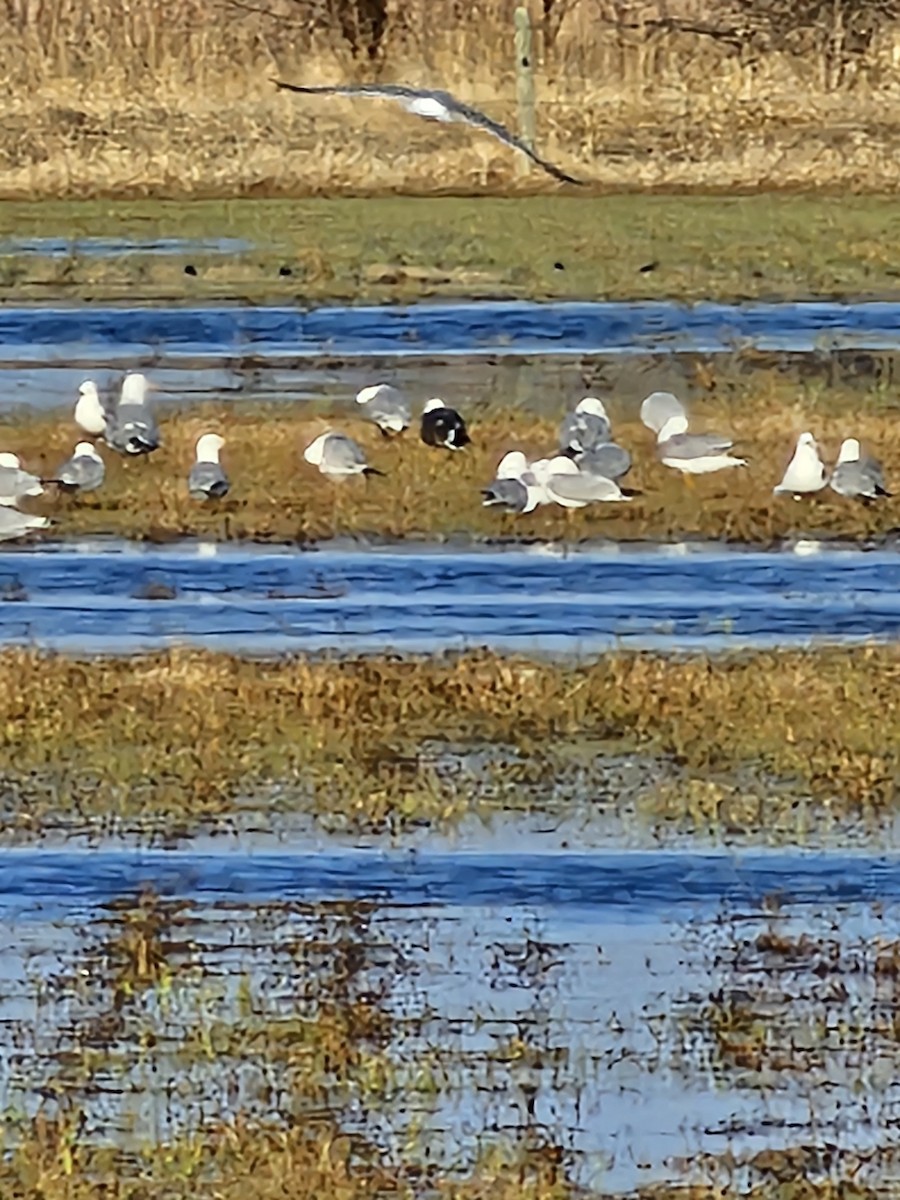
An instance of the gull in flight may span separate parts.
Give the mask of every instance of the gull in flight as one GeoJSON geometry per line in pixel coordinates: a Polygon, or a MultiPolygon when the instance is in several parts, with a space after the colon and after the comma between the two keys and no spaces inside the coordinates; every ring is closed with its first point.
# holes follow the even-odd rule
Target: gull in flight
{"type": "Polygon", "coordinates": [[[305,94],[326,94],[394,100],[411,114],[440,122],[461,122],[485,130],[505,144],[519,150],[550,175],[562,182],[581,184],[585,182],[571,176],[541,157],[520,139],[511,133],[502,125],[475,108],[461,102],[446,91],[415,88],[402,85],[379,85],[375,84],[316,86],[305,86],[292,84],[278,80],[272,80],[279,89],[305,94]]]}
{"type": "Polygon", "coordinates": [[[774,489],[775,494],[792,494],[797,498],[801,495],[821,491],[826,485],[826,468],[820,457],[816,441],[812,433],[807,431],[800,434],[794,453],[786,469],[782,480],[774,489]]]}
{"type": "Polygon", "coordinates": [[[858,438],[848,438],[843,441],[839,453],[837,463],[830,479],[830,486],[836,493],[848,497],[855,497],[867,501],[891,496],[885,485],[884,473],[880,463],[870,455],[862,452],[858,438]]]}

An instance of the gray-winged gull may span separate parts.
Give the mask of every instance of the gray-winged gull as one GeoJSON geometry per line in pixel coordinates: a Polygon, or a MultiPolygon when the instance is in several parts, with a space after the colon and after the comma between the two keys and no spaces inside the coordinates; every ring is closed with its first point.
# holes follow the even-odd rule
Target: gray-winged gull
{"type": "Polygon", "coordinates": [[[862,452],[858,438],[848,438],[843,441],[839,451],[837,463],[831,475],[830,486],[835,492],[843,496],[871,500],[890,497],[891,493],[886,489],[883,470],[880,463],[870,455],[862,452]]]}
{"type": "Polygon", "coordinates": [[[811,432],[806,431],[800,434],[792,457],[779,484],[773,489],[775,494],[792,494],[796,496],[818,492],[826,486],[826,468],[820,456],[816,442],[811,432]]]}
{"type": "Polygon", "coordinates": [[[368,465],[364,452],[360,446],[351,438],[343,434],[327,431],[316,438],[306,449],[303,456],[308,463],[317,467],[320,472],[334,478],[344,478],[356,475],[383,475],[383,472],[368,465]]]}
{"type": "Polygon", "coordinates": [[[632,460],[629,451],[613,442],[608,442],[590,451],[576,456],[575,461],[583,473],[601,476],[613,480],[617,480],[625,476],[631,468],[632,460]]]}
{"type": "Polygon", "coordinates": [[[92,443],[84,441],[76,445],[73,454],[56,472],[55,481],[64,491],[75,492],[85,492],[95,490],[101,486],[105,478],[105,463],[92,443]]]}
{"type": "Polygon", "coordinates": [[[302,94],[321,94],[394,100],[413,115],[443,123],[460,122],[485,130],[502,142],[520,151],[553,177],[563,182],[578,184],[583,183],[540,156],[529,146],[499,123],[475,108],[463,103],[444,90],[415,88],[402,85],[361,84],[305,86],[272,79],[279,89],[302,94]]]}
{"type": "Polygon", "coordinates": [[[541,503],[546,503],[545,492],[532,473],[525,455],[520,451],[510,451],[504,455],[497,467],[494,480],[481,490],[483,506],[499,506],[518,513],[530,512],[541,503]]]}
{"type": "Polygon", "coordinates": [[[107,415],[105,439],[110,446],[121,453],[132,456],[150,453],[160,446],[160,434],[155,418],[147,402],[148,380],[142,373],[129,373],[124,377],[120,398],[113,413],[107,415]]]}
{"type": "Polygon", "coordinates": [[[643,424],[657,434],[657,456],[664,465],[690,475],[711,473],[727,468],[747,466],[746,460],[732,456],[726,452],[733,446],[733,439],[718,434],[704,433],[696,434],[688,432],[689,423],[684,406],[671,392],[653,392],[641,404],[640,417],[643,424]]]}
{"type": "Polygon", "coordinates": [[[600,399],[592,396],[587,396],[578,403],[573,411],[564,417],[559,430],[559,446],[562,453],[574,456],[591,451],[611,441],[611,425],[605,407],[600,399]]]}
{"type": "Polygon", "coordinates": [[[389,384],[379,384],[363,388],[356,394],[356,402],[363,406],[364,415],[377,425],[385,436],[402,432],[409,426],[411,418],[411,409],[409,403],[399,390],[389,384]]]}
{"type": "Polygon", "coordinates": [[[462,450],[471,441],[463,418],[456,410],[448,406],[442,399],[436,397],[427,401],[423,408],[420,430],[420,438],[426,445],[448,449],[452,451],[462,450]]]}
{"type": "Polygon", "coordinates": [[[188,474],[188,492],[193,499],[218,499],[224,497],[229,491],[230,483],[220,463],[219,454],[225,443],[220,434],[208,433],[201,436],[196,443],[196,459],[188,474]]]}
{"type": "Polygon", "coordinates": [[[4,451],[0,456],[0,506],[15,506],[21,498],[41,495],[45,491],[40,478],[22,469],[17,455],[4,451]]]}

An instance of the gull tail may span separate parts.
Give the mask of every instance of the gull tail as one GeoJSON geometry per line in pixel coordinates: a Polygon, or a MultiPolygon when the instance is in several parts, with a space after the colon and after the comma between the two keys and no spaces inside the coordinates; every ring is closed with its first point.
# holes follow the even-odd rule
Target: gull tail
{"type": "Polygon", "coordinates": [[[363,468],[363,473],[366,477],[371,475],[385,477],[386,473],[374,467],[366,466],[368,467],[363,468]]]}

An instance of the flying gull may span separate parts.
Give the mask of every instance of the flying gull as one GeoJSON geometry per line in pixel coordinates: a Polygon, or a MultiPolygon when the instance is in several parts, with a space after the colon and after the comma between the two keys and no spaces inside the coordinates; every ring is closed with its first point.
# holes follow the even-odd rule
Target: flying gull
{"type": "Polygon", "coordinates": [[[19,457],[12,453],[4,452],[0,454],[0,506],[15,506],[20,498],[42,495],[44,490],[41,478],[21,469],[19,457]]]}
{"type": "Polygon", "coordinates": [[[399,390],[387,384],[379,384],[363,388],[356,394],[356,402],[364,407],[364,414],[374,422],[385,436],[403,432],[410,424],[411,410],[408,402],[399,390]]]}
{"type": "Polygon", "coordinates": [[[445,448],[452,451],[463,449],[471,441],[463,418],[456,410],[449,407],[440,398],[433,398],[426,403],[423,409],[420,432],[421,440],[429,446],[445,448]]]}
{"type": "Polygon", "coordinates": [[[355,475],[381,475],[385,473],[369,466],[362,448],[351,438],[343,434],[327,431],[316,438],[304,451],[304,459],[312,465],[318,467],[320,472],[335,478],[344,478],[355,475]]]}
{"type": "Polygon", "coordinates": [[[826,468],[820,457],[815,439],[811,432],[802,432],[799,437],[795,450],[781,481],[774,489],[775,494],[792,494],[796,497],[820,491],[826,484],[826,468]]]}
{"type": "Polygon", "coordinates": [[[837,463],[830,479],[830,487],[840,495],[868,500],[890,497],[891,493],[886,489],[883,470],[879,462],[870,455],[862,453],[859,441],[855,437],[843,440],[839,453],[837,463]]]}
{"type": "Polygon", "coordinates": [[[522,152],[545,171],[560,181],[575,184],[583,183],[541,157],[523,141],[511,133],[502,125],[475,108],[461,102],[446,91],[415,88],[402,85],[380,85],[374,84],[318,86],[303,86],[272,79],[278,88],[302,94],[323,94],[396,100],[407,112],[417,116],[446,123],[461,122],[485,130],[504,143],[522,152]]]}
{"type": "Polygon", "coordinates": [[[154,416],[147,403],[148,380],[142,373],[129,373],[124,377],[120,398],[114,412],[107,415],[104,437],[109,445],[121,453],[132,456],[150,453],[160,446],[159,430],[154,416]]]}
{"type": "Polygon", "coordinates": [[[591,451],[611,440],[611,426],[605,407],[599,398],[588,396],[581,400],[576,406],[573,412],[567,414],[561,424],[559,432],[559,445],[562,453],[575,457],[580,454],[591,451]]]}
{"type": "Polygon", "coordinates": [[[0,507],[0,541],[14,540],[22,537],[34,530],[46,528],[50,525],[50,519],[23,513],[12,507],[0,507]]]}
{"type": "Polygon", "coordinates": [[[105,463],[91,442],[79,442],[75,447],[73,454],[56,472],[55,482],[66,492],[85,492],[95,490],[101,486],[105,477],[105,463]]]}
{"type": "Polygon", "coordinates": [[[229,491],[230,483],[219,461],[219,453],[225,443],[222,437],[213,433],[208,433],[201,436],[196,443],[196,460],[190,470],[188,477],[188,488],[190,496],[195,499],[218,499],[224,497],[229,491]]]}

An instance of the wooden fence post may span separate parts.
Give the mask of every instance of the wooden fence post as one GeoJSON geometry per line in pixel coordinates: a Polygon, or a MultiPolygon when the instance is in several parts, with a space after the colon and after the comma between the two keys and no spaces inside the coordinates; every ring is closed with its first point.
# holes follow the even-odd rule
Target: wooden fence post
{"type": "MultiPolygon", "coordinates": [[[[515,11],[515,44],[518,118],[518,132],[523,142],[533,151],[535,143],[535,96],[534,69],[532,53],[532,30],[529,10],[522,4],[515,11]]],[[[525,155],[519,154],[517,158],[517,175],[522,176],[528,174],[532,165],[525,155]]]]}

